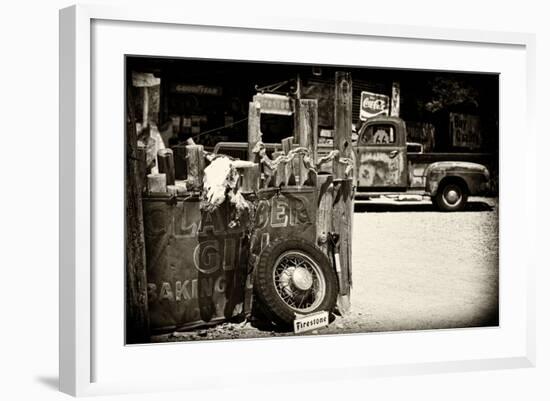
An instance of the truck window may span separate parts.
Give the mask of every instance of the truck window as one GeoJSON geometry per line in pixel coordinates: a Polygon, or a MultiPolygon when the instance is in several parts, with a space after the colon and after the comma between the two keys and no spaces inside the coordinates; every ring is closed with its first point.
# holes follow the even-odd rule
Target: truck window
{"type": "Polygon", "coordinates": [[[371,125],[366,128],[363,132],[361,136],[359,141],[361,145],[375,145],[394,144],[396,140],[394,129],[392,125],[383,124],[379,125],[371,125]]]}

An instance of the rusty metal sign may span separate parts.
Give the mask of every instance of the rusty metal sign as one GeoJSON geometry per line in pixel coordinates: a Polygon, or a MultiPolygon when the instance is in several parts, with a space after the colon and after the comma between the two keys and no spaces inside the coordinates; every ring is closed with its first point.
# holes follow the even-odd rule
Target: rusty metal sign
{"type": "Polygon", "coordinates": [[[376,116],[385,115],[389,115],[390,105],[390,100],[389,96],[381,94],[364,91],[361,92],[360,115],[360,119],[364,121],[368,119],[376,116]]]}
{"type": "Polygon", "coordinates": [[[259,107],[261,113],[269,114],[282,115],[291,115],[295,112],[294,104],[293,100],[288,96],[281,95],[275,94],[258,94],[253,97],[253,102],[256,103],[256,107],[259,107]]]}
{"type": "Polygon", "coordinates": [[[252,243],[252,251],[256,256],[272,241],[282,238],[293,238],[302,239],[314,243],[316,239],[316,227],[317,201],[315,187],[290,187],[281,189],[273,188],[259,191],[255,220],[255,228],[252,243]]]}
{"type": "Polygon", "coordinates": [[[242,226],[228,229],[228,213],[225,203],[212,214],[201,212],[198,199],[194,198],[172,202],[161,198],[144,198],[143,206],[147,269],[149,311],[152,331],[164,331],[197,326],[222,321],[250,312],[251,283],[248,279],[248,237],[244,235],[242,226]]]}
{"type": "Polygon", "coordinates": [[[449,122],[453,146],[472,149],[479,149],[481,146],[481,139],[480,120],[478,116],[456,113],[450,113],[449,118],[449,122]]]}

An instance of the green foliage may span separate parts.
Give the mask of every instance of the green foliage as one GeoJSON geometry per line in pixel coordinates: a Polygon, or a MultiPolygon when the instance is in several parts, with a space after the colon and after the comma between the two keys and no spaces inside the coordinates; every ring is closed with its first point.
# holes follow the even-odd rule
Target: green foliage
{"type": "Polygon", "coordinates": [[[469,105],[477,108],[479,104],[479,93],[476,89],[466,82],[461,80],[441,77],[437,77],[429,83],[431,91],[430,100],[425,105],[426,110],[432,113],[447,109],[453,106],[460,105],[469,105]]]}

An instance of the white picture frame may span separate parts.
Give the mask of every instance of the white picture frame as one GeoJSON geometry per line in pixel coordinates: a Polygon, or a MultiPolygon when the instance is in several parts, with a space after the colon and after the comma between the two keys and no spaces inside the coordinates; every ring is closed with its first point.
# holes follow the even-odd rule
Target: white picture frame
{"type": "MultiPolygon", "coordinates": [[[[534,176],[526,173],[535,168],[534,149],[515,149],[515,163],[509,157],[513,144],[507,140],[514,129],[525,129],[525,135],[534,142],[533,117],[534,103],[534,35],[528,34],[445,29],[294,18],[254,9],[246,15],[227,15],[192,13],[156,8],[117,8],[95,5],[79,5],[60,10],[60,390],[73,395],[86,395],[148,391],[198,389],[215,379],[218,386],[233,386],[236,382],[230,372],[222,377],[220,371],[201,371],[201,354],[221,352],[234,358],[243,355],[239,368],[257,382],[269,383],[269,372],[285,373],[278,365],[269,366],[258,362],[276,356],[283,341],[286,348],[299,348],[307,355],[322,346],[333,350],[345,341],[348,347],[368,348],[372,342],[382,351],[366,360],[351,355],[327,361],[313,359],[301,371],[300,380],[311,381],[354,377],[358,380],[368,377],[405,374],[527,367],[535,364],[534,311],[535,222],[536,211],[520,191],[514,191],[511,183],[523,182],[533,188],[534,176]],[[495,53],[511,51],[502,58],[513,62],[517,70],[507,72],[501,86],[501,209],[501,321],[500,328],[357,335],[292,339],[278,339],[125,347],[116,330],[111,333],[96,329],[121,316],[106,317],[101,311],[105,301],[115,303],[117,314],[124,308],[115,301],[114,290],[123,293],[124,287],[102,286],[102,303],[94,297],[99,286],[107,283],[104,275],[94,273],[100,261],[111,260],[113,270],[119,277],[111,283],[120,284],[124,264],[118,252],[103,251],[95,236],[102,225],[98,220],[103,212],[95,193],[116,189],[116,181],[102,189],[97,156],[100,152],[113,167],[119,166],[120,148],[107,152],[108,139],[97,142],[93,134],[102,115],[92,98],[104,92],[95,90],[93,79],[102,80],[102,66],[95,57],[103,50],[102,36],[131,29],[135,33],[155,26],[159,37],[166,37],[171,29],[190,29],[207,44],[212,31],[233,34],[245,41],[261,35],[267,42],[280,35],[298,40],[336,39],[344,46],[365,41],[397,45],[399,41],[412,45],[454,46],[457,53],[477,49],[482,53],[491,47],[495,53]],[[137,362],[166,358],[167,352],[184,355],[197,365],[186,372],[186,381],[168,372],[172,364],[166,363],[166,370],[147,374],[148,380],[137,377],[131,368],[137,362]],[[442,353],[440,358],[421,354],[423,344],[430,343],[443,347],[454,340],[458,344],[454,355],[442,353]],[[510,115],[508,96],[519,88],[519,106],[515,115],[510,115]],[[118,379],[101,371],[107,364],[127,372],[118,379]],[[107,352],[110,336],[119,347],[120,359],[107,352]],[[477,341],[482,341],[488,348],[477,347],[477,341]],[[390,355],[390,349],[400,355],[390,355]]],[[[476,70],[473,58],[469,69],[466,64],[431,65],[436,69],[476,70]]],[[[158,51],[167,56],[179,56],[171,51],[177,43],[158,46],[158,51]]],[[[120,97],[108,101],[122,102],[124,91],[112,81],[120,97]]],[[[388,59],[375,65],[399,67],[394,60],[388,59]]],[[[269,52],[259,53],[257,59],[269,60],[269,52]]],[[[217,52],[211,58],[226,58],[228,53],[217,52]]],[[[124,116],[115,114],[114,118],[122,126],[124,116]]],[[[123,213],[121,203],[112,213],[123,213]]],[[[121,199],[123,190],[120,186],[117,200],[121,199]]],[[[115,47],[118,37],[110,36],[115,47]]],[[[495,68],[481,71],[502,72],[495,68]]],[[[400,67],[415,68],[412,64],[400,67]]],[[[346,64],[339,59],[332,62],[346,64]]]]}

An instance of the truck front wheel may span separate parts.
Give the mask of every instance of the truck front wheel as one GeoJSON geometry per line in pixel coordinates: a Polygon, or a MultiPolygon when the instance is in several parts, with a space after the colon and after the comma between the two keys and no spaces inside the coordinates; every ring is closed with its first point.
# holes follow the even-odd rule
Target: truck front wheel
{"type": "Polygon", "coordinates": [[[456,182],[448,182],[441,184],[435,197],[432,199],[440,211],[444,211],[448,212],[453,211],[459,211],[463,210],[467,202],[468,195],[463,186],[456,182]]]}

